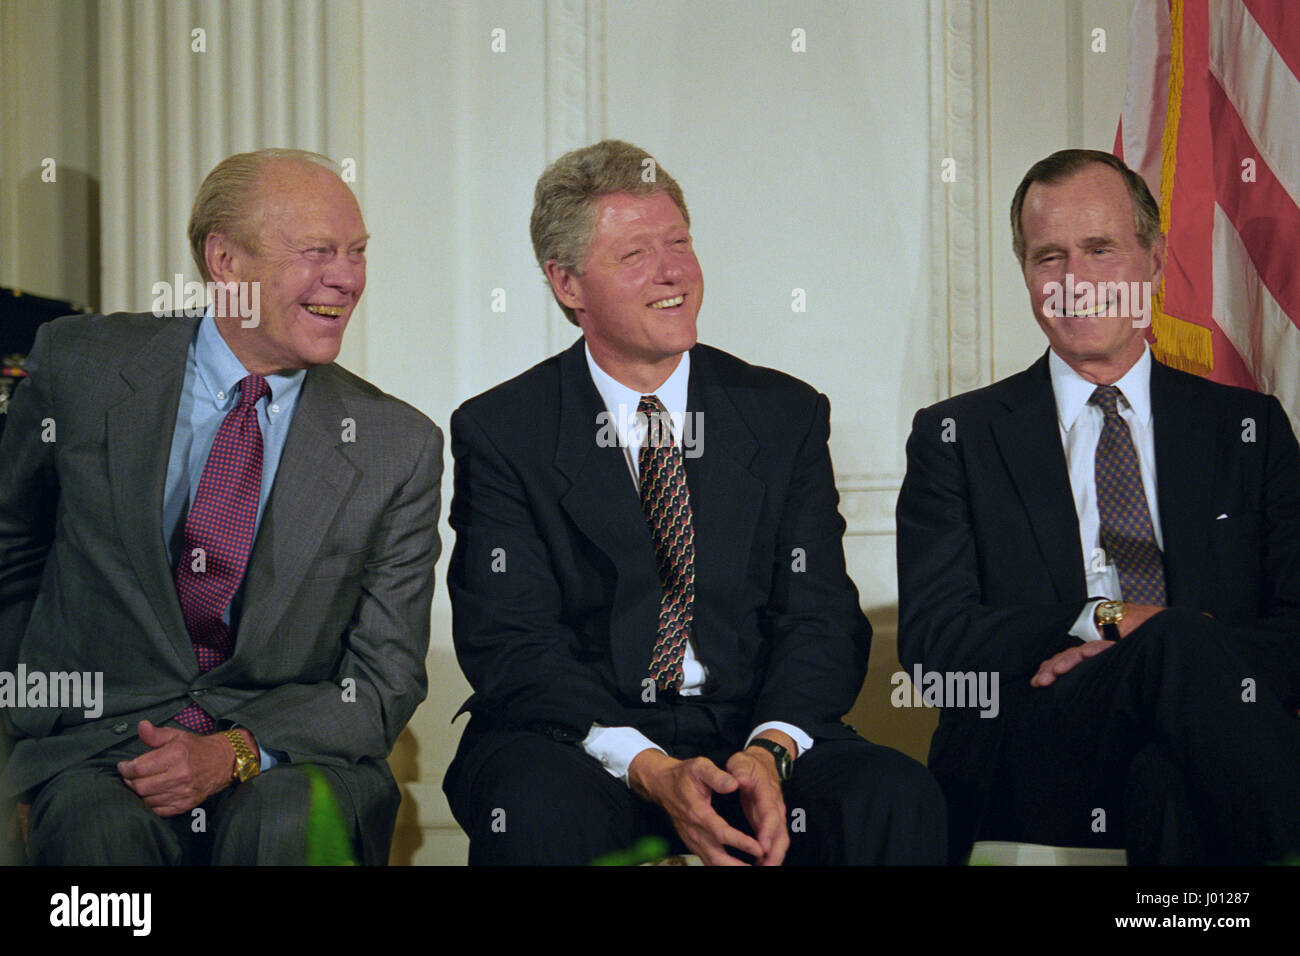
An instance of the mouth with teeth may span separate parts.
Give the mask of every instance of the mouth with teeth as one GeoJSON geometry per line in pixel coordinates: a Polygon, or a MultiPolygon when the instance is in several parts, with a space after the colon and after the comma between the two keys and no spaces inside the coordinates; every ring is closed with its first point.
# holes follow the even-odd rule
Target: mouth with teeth
{"type": "Polygon", "coordinates": [[[1044,315],[1051,318],[1087,319],[1101,317],[1112,317],[1117,315],[1115,302],[1109,299],[1100,302],[1087,309],[1072,309],[1059,304],[1047,304],[1044,309],[1044,315]]]}
{"type": "Polygon", "coordinates": [[[674,308],[680,305],[684,302],[684,295],[677,295],[677,296],[660,300],[650,303],[650,308],[657,310],[669,309],[674,308]]]}
{"type": "Polygon", "coordinates": [[[311,304],[305,304],[303,307],[306,311],[319,316],[330,318],[337,318],[342,316],[346,310],[346,306],[338,306],[311,304]]]}

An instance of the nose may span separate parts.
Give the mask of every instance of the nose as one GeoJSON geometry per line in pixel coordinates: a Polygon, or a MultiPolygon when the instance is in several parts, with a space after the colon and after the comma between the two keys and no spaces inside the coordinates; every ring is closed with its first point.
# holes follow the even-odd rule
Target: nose
{"type": "Polygon", "coordinates": [[[365,257],[355,258],[346,254],[335,255],[323,272],[322,279],[323,284],[348,293],[359,294],[365,283],[365,257]]]}
{"type": "Polygon", "coordinates": [[[674,285],[681,282],[686,270],[686,265],[680,254],[676,254],[670,249],[660,249],[657,255],[655,274],[655,280],[662,284],[674,285]]]}

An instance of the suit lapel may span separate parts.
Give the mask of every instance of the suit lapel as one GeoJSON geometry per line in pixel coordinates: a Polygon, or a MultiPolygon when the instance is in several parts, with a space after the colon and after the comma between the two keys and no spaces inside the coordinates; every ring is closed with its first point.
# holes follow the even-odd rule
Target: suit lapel
{"type": "Polygon", "coordinates": [[[1195,594],[1194,606],[1203,603],[1203,595],[1213,593],[1208,556],[1212,554],[1207,532],[1211,515],[1213,463],[1217,461],[1215,411],[1174,372],[1153,359],[1150,380],[1159,507],[1168,600],[1171,605],[1195,594]]]}
{"type": "MultiPolygon", "coordinates": [[[[685,457],[695,530],[696,624],[706,606],[698,596],[735,594],[737,581],[747,574],[754,535],[767,486],[749,470],[760,445],[718,374],[708,349],[697,347],[691,353],[691,372],[688,387],[688,412],[693,420],[697,457],[685,457]]],[[[696,653],[715,675],[720,674],[718,661],[733,659],[740,652],[733,640],[725,646],[718,646],[723,637],[734,638],[736,633],[733,628],[713,629],[695,626],[693,637],[696,653]]]]}
{"type": "Polygon", "coordinates": [[[1004,400],[1009,412],[992,424],[992,432],[1026,511],[1045,566],[1061,599],[1067,601],[1086,597],[1086,582],[1081,561],[1082,546],[1047,363],[1046,355],[1016,380],[1015,389],[1004,400]]]}
{"type": "Polygon", "coordinates": [[[308,370],[246,571],[243,604],[233,659],[256,653],[274,631],[318,553],[322,541],[342,505],[359,480],[360,471],[345,455],[341,423],[349,414],[334,385],[332,365],[308,370]]]}
{"type": "Polygon", "coordinates": [[[198,320],[178,316],[164,321],[160,330],[140,351],[138,357],[120,371],[132,393],[109,410],[106,417],[108,471],[118,528],[122,531],[122,543],[135,570],[140,587],[154,611],[167,640],[181,661],[193,666],[192,645],[181,614],[163,538],[162,513],[167,467],[185,373],[186,357],[198,320]]]}
{"type": "Polygon", "coordinates": [[[626,461],[625,450],[617,445],[599,446],[596,437],[601,428],[598,418],[606,409],[587,369],[583,338],[560,356],[560,415],[555,466],[572,484],[560,503],[577,528],[614,564],[617,580],[610,622],[610,637],[617,680],[620,686],[637,686],[646,673],[657,632],[661,590],[651,537],[626,461]]]}

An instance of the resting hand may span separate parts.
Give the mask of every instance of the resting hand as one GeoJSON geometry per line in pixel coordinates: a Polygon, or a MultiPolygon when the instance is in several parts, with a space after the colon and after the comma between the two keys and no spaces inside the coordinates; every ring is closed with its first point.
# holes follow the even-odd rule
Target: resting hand
{"type": "Polygon", "coordinates": [[[639,796],[664,808],[685,845],[708,865],[746,865],[725,850],[728,845],[759,859],[764,855],[764,849],[756,840],[731,827],[712,807],[712,794],[735,792],[740,785],[736,778],[720,769],[707,758],[699,757],[679,761],[657,750],[647,749],[638,754],[629,765],[628,780],[631,787],[639,796]]]}
{"type": "MultiPolygon", "coordinates": [[[[224,734],[198,735],[179,728],[156,727],[148,721],[141,721],[138,726],[140,739],[153,749],[132,760],[119,762],[117,768],[125,783],[160,817],[168,817],[189,811],[230,784],[235,766],[234,747],[224,734]]],[[[240,729],[252,749],[257,746],[250,733],[240,729]]]]}
{"type": "Polygon", "coordinates": [[[759,865],[779,866],[783,861],[790,842],[786,821],[786,812],[783,795],[774,757],[770,752],[759,748],[752,748],[732,755],[725,768],[738,783],[741,804],[747,820],[753,828],[763,852],[755,857],[759,865]]]}
{"type": "Polygon", "coordinates": [[[1117,642],[1106,640],[1096,640],[1059,652],[1041,663],[1036,673],[1030,682],[1033,687],[1047,687],[1059,677],[1070,671],[1082,661],[1106,650],[1117,642]]]}

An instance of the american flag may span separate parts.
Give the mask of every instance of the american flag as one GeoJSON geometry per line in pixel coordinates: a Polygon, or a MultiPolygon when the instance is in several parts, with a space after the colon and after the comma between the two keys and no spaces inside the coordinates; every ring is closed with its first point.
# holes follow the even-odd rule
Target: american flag
{"type": "Polygon", "coordinates": [[[1168,237],[1168,258],[1162,294],[1157,294],[1152,322],[1153,352],[1164,362],[1220,381],[1276,394],[1300,432],[1300,3],[1293,0],[1136,0],[1129,30],[1128,88],[1114,151],[1145,178],[1161,206],[1162,227],[1168,237]]]}

